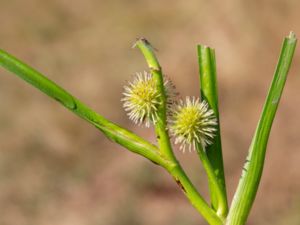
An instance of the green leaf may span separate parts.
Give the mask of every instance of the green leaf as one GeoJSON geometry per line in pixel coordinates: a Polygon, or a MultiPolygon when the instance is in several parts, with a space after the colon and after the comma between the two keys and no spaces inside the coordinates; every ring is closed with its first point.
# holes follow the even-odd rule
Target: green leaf
{"type": "Polygon", "coordinates": [[[159,156],[157,147],[151,144],[135,134],[111,122],[88,107],[52,81],[39,72],[2,50],[0,50],[0,65],[18,76],[60,103],[71,111],[90,123],[103,132],[108,138],[135,153],[139,154],[160,165],[167,165],[169,162],[159,156]]]}
{"type": "Polygon", "coordinates": [[[218,104],[217,78],[216,75],[216,65],[215,54],[214,50],[206,46],[198,45],[197,47],[198,53],[198,57],[200,80],[200,84],[201,98],[207,102],[212,110],[213,110],[218,121],[216,136],[214,140],[213,144],[206,147],[205,151],[210,162],[212,168],[219,184],[217,187],[213,181],[209,180],[209,184],[210,194],[212,206],[217,212],[221,210],[220,214],[224,217],[227,215],[228,209],[227,197],[226,190],[223,161],[221,140],[220,131],[220,122],[218,104]]]}
{"type": "Polygon", "coordinates": [[[282,93],[293,57],[297,40],[294,34],[291,32],[289,36],[285,38],[283,44],[280,56],[271,86],[257,127],[251,144],[246,162],[244,166],[242,175],[229,212],[226,224],[229,225],[241,225],[245,224],[255,198],[260,181],[263,170],[265,156],[267,144],[272,125],[276,112],[282,93]]]}

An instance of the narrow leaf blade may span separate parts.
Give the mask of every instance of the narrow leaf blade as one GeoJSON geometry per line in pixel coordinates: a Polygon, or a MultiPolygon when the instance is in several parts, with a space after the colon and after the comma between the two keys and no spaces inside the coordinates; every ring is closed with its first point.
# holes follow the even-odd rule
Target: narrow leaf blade
{"type": "Polygon", "coordinates": [[[294,34],[290,32],[290,35],[284,39],[283,45],[272,83],[263,109],[262,114],[257,127],[250,147],[249,152],[238,187],[231,206],[227,220],[227,225],[243,225],[246,221],[254,201],[260,181],[263,169],[267,144],[272,125],[284,87],[289,69],[293,58],[297,40],[294,34]]]}
{"type": "Polygon", "coordinates": [[[200,83],[201,99],[207,101],[211,109],[213,109],[218,121],[217,130],[216,136],[212,145],[206,147],[206,151],[207,155],[221,188],[222,195],[222,200],[218,199],[217,194],[216,188],[213,184],[213,182],[209,182],[210,195],[213,208],[216,210],[220,207],[219,204],[222,204],[221,208],[223,208],[222,216],[226,216],[228,210],[226,188],[224,170],[222,151],[221,139],[220,130],[220,121],[218,103],[217,79],[216,74],[216,67],[215,54],[214,50],[206,46],[198,45],[198,59],[199,65],[200,83]]]}
{"type": "Polygon", "coordinates": [[[68,109],[96,127],[105,134],[108,138],[133,152],[141,155],[158,164],[165,165],[166,161],[159,156],[157,147],[151,144],[135,134],[113,123],[97,113],[81,102],[55,83],[39,72],[27,65],[8,53],[0,49],[0,65],[18,76],[50,97],[59,102],[68,109]]]}

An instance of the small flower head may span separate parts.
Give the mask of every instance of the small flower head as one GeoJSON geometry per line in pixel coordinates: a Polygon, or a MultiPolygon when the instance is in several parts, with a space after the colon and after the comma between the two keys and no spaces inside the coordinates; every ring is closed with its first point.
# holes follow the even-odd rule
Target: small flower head
{"type": "Polygon", "coordinates": [[[172,114],[170,129],[171,133],[175,138],[175,144],[181,143],[180,149],[184,151],[188,145],[189,150],[196,149],[196,144],[200,144],[204,147],[211,144],[213,139],[215,135],[216,130],[217,120],[214,114],[213,110],[209,109],[208,103],[204,101],[200,102],[199,98],[192,97],[194,98],[187,97],[185,102],[181,100],[178,105],[173,109],[172,114]]]}
{"type": "MultiPolygon", "coordinates": [[[[144,123],[146,127],[149,127],[151,123],[155,123],[158,118],[158,107],[162,104],[160,99],[161,95],[157,87],[156,79],[155,81],[150,73],[145,72],[143,73],[137,73],[133,81],[134,82],[129,82],[129,85],[124,87],[124,91],[122,101],[124,102],[123,106],[129,117],[133,122],[139,125],[144,123]]],[[[167,78],[164,84],[166,92],[167,104],[173,103],[173,101],[169,100],[173,96],[175,92],[171,90],[173,86],[171,82],[167,78]]]]}

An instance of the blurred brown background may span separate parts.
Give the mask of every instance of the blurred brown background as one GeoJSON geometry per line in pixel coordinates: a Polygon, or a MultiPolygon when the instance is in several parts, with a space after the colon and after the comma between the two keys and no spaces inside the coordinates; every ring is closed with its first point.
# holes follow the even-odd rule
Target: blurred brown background
{"type": "MultiPolygon", "coordinates": [[[[123,84],[136,72],[147,69],[143,58],[139,51],[130,48],[136,37],[146,36],[158,50],[158,56],[165,72],[174,82],[182,96],[198,94],[197,60],[195,47],[198,42],[216,48],[222,135],[229,200],[233,195],[241,170],[274,70],[283,38],[291,29],[300,37],[300,2],[296,0],[208,1],[203,0],[175,1],[158,1],[48,0],[0,0],[0,46],[40,70],[103,115],[153,141],[152,130],[136,127],[127,119],[120,102],[123,84]]],[[[158,167],[110,142],[97,130],[16,77],[0,68],[0,225],[120,225],[197,225],[205,223],[185,198],[168,174],[158,167]]],[[[263,179],[248,224],[271,224],[275,225],[290,224],[300,224],[300,166],[299,137],[300,129],[299,114],[300,56],[298,47],[270,138],[263,179]]],[[[206,178],[195,154],[182,154],[176,150],[177,155],[201,192],[207,197],[206,178]]]]}

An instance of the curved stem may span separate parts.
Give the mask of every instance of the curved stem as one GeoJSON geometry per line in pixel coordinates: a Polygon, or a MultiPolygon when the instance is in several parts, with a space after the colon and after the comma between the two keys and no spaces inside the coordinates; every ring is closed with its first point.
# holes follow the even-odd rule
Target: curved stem
{"type": "Polygon", "coordinates": [[[167,129],[166,100],[166,92],[165,94],[163,75],[161,67],[154,53],[154,50],[150,43],[144,38],[139,38],[135,44],[141,51],[145,58],[151,73],[153,77],[156,81],[157,85],[160,95],[160,100],[161,104],[158,109],[158,120],[155,124],[155,129],[157,137],[158,144],[162,155],[173,161],[177,161],[172,149],[169,135],[167,129]]]}

